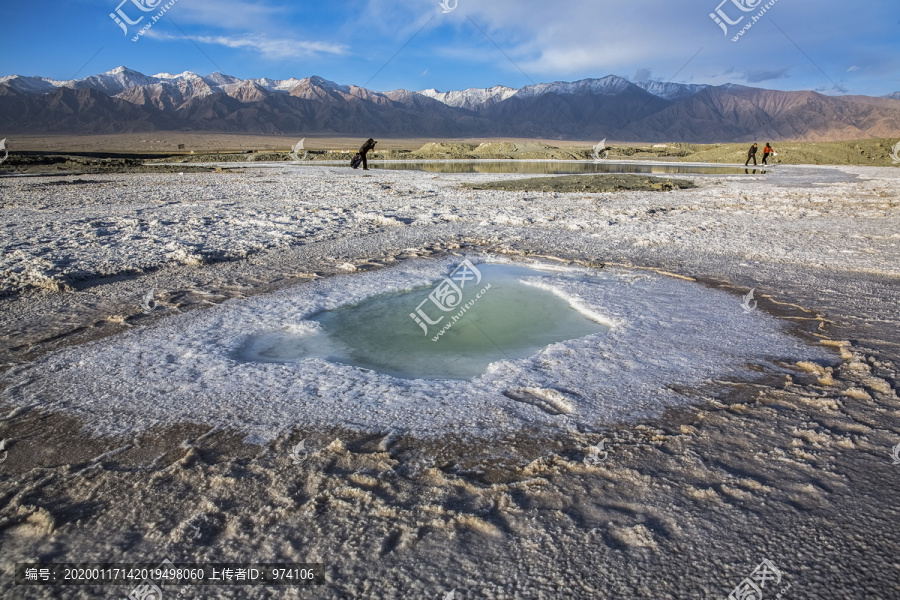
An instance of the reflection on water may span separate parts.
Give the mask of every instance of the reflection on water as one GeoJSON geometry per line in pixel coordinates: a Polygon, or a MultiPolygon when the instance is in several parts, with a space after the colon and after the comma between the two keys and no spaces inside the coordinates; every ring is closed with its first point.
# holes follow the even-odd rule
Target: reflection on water
{"type": "Polygon", "coordinates": [[[593,174],[597,173],[620,174],[698,174],[721,175],[766,173],[765,170],[748,169],[736,167],[686,165],[677,163],[661,165],[603,162],[524,161],[477,161],[370,162],[370,168],[392,170],[413,170],[440,173],[512,173],[535,174],[593,174]]]}

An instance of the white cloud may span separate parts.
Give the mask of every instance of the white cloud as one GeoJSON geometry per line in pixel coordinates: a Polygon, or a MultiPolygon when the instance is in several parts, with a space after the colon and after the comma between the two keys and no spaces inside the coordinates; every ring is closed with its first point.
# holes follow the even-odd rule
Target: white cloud
{"type": "Polygon", "coordinates": [[[604,75],[611,72],[632,73],[648,64],[671,75],[701,47],[703,30],[711,40],[721,33],[701,9],[695,18],[688,19],[684,6],[668,1],[652,0],[635,5],[613,5],[595,0],[568,0],[562,5],[551,2],[529,2],[521,0],[494,0],[487,2],[460,0],[458,9],[450,15],[442,15],[438,2],[424,3],[419,0],[395,0],[390,12],[379,12],[380,1],[370,0],[369,17],[383,29],[402,26],[404,15],[434,16],[433,27],[455,27],[475,48],[485,62],[492,61],[510,70],[517,70],[494,46],[498,46],[522,70],[533,77],[543,79],[548,75],[559,76],[589,71],[604,75]],[[661,54],[672,66],[659,67],[661,54]]]}
{"type": "Polygon", "coordinates": [[[181,0],[169,11],[169,15],[176,23],[227,29],[249,31],[259,31],[269,28],[280,19],[290,15],[292,11],[284,6],[274,6],[263,0],[181,0]]]}
{"type": "MultiPolygon", "coordinates": [[[[729,82],[726,78],[710,79],[709,73],[720,73],[733,66],[749,81],[785,80],[787,68],[798,86],[822,85],[822,70],[835,76],[844,69],[833,49],[833,32],[839,29],[848,40],[870,39],[873,26],[897,0],[879,0],[853,5],[835,0],[819,0],[816,12],[795,3],[778,2],[736,44],[730,40],[741,27],[729,26],[729,36],[709,17],[721,0],[646,0],[626,3],[597,0],[567,0],[563,3],[520,0],[462,1],[451,15],[442,15],[438,1],[395,0],[387,7],[382,0],[369,0],[363,10],[369,28],[411,35],[424,19],[433,19],[422,38],[434,38],[431,52],[503,71],[517,78],[520,70],[536,81],[615,74],[624,76],[651,68],[654,80],[697,81],[717,85],[729,82]],[[473,21],[489,37],[488,41],[473,25],[473,21]],[[761,59],[769,71],[758,71],[761,59]]],[[[883,63],[896,52],[880,52],[878,62],[883,63]]]]}
{"type": "MultiPolygon", "coordinates": [[[[271,0],[192,0],[177,3],[168,14],[179,25],[191,25],[188,35],[196,42],[255,52],[267,59],[283,59],[306,58],[318,55],[344,55],[348,53],[347,45],[325,41],[304,40],[302,32],[295,22],[297,7],[278,3],[271,0]],[[202,35],[190,33],[199,31],[220,32],[224,30],[234,32],[202,35]]],[[[159,39],[184,39],[180,36],[160,34],[152,37],[159,39]]]]}
{"type": "Polygon", "coordinates": [[[270,39],[263,36],[250,35],[248,36],[202,36],[194,37],[195,41],[210,44],[216,44],[237,49],[250,49],[260,53],[270,58],[292,58],[308,56],[316,54],[325,54],[342,55],[347,54],[347,46],[325,42],[303,41],[288,38],[276,39],[270,39]]]}
{"type": "Polygon", "coordinates": [[[860,69],[860,67],[855,65],[846,70],[848,71],[846,72],[851,72],[856,71],[860,69]]]}
{"type": "MultiPolygon", "coordinates": [[[[234,36],[220,35],[209,36],[201,35],[189,36],[196,43],[224,46],[230,48],[254,51],[270,59],[300,58],[323,54],[338,55],[344,55],[348,53],[348,48],[344,45],[325,42],[299,40],[291,38],[269,38],[263,35],[251,34],[234,36]]],[[[167,41],[178,40],[184,40],[183,36],[149,30],[146,35],[154,39],[167,41]]]]}
{"type": "Polygon", "coordinates": [[[820,0],[819,10],[813,12],[789,2],[779,2],[735,44],[709,16],[721,0],[644,0],[638,3],[614,3],[610,0],[567,0],[563,3],[528,0],[459,0],[458,9],[443,15],[439,0],[371,0],[348,4],[342,9],[320,9],[284,0],[183,0],[169,13],[197,42],[242,50],[268,60],[344,56],[361,57],[359,64],[326,67],[346,70],[345,77],[365,79],[399,50],[403,52],[385,73],[406,69],[410,77],[420,74],[428,62],[441,57],[443,76],[478,70],[497,81],[514,87],[537,81],[634,74],[631,79],[722,84],[735,81],[729,70],[748,83],[786,79],[789,68],[793,85],[806,88],[829,83],[822,75],[823,70],[836,79],[847,67],[843,61],[868,65],[849,69],[877,73],[883,81],[896,77],[896,68],[885,63],[897,52],[879,47],[876,59],[853,52],[840,54],[833,50],[833,32],[838,22],[851,40],[861,38],[863,29],[896,0],[875,0],[853,7],[836,0],[820,0]]]}

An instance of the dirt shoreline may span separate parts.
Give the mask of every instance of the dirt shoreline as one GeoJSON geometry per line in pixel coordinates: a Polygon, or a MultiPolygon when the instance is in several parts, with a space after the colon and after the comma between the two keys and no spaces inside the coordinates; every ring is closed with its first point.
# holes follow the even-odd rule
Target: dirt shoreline
{"type": "MultiPolygon", "coordinates": [[[[47,174],[62,172],[82,174],[205,171],[211,167],[192,167],[190,163],[240,163],[293,161],[289,150],[296,141],[289,141],[282,137],[189,134],[181,137],[168,131],[163,140],[151,144],[135,135],[73,137],[69,136],[22,138],[10,142],[11,152],[9,159],[0,168],[0,177],[12,174],[47,174]],[[184,163],[184,167],[144,166],[145,163],[184,163]],[[188,139],[183,151],[174,140],[188,139]]],[[[593,143],[566,141],[489,139],[477,140],[429,141],[418,139],[389,139],[380,141],[378,149],[369,155],[370,160],[568,160],[591,161],[595,159],[593,143]]],[[[891,166],[896,164],[891,157],[894,141],[889,139],[868,139],[842,142],[781,142],[774,144],[777,154],[768,163],[798,165],[891,166]]],[[[747,158],[747,144],[683,144],[679,143],[639,144],[609,142],[602,154],[603,160],[690,162],[714,164],[743,164],[747,158]]],[[[348,162],[355,151],[357,139],[351,138],[311,137],[297,156],[302,162],[335,161],[348,162]]],[[[762,161],[761,144],[757,160],[762,161]]]]}

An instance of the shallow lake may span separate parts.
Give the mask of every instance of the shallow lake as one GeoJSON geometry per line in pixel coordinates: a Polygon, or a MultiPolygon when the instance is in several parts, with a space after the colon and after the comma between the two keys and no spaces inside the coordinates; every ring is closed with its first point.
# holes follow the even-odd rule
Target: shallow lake
{"type": "Polygon", "coordinates": [[[413,170],[440,173],[512,173],[535,174],[697,174],[720,175],[765,173],[765,170],[752,169],[730,166],[713,166],[672,163],[673,164],[647,164],[614,162],[560,161],[511,161],[404,161],[392,162],[370,161],[369,166],[373,169],[398,170],[413,170]]]}
{"type": "Polygon", "coordinates": [[[564,298],[550,290],[521,282],[522,277],[541,278],[554,273],[520,266],[465,263],[432,286],[373,296],[360,303],[318,313],[309,317],[309,331],[302,333],[277,332],[252,336],[245,343],[241,353],[244,360],[264,362],[291,362],[316,357],[410,379],[469,379],[484,373],[490,363],[501,360],[514,360],[531,356],[551,344],[607,331],[609,326],[577,310],[564,298]]]}

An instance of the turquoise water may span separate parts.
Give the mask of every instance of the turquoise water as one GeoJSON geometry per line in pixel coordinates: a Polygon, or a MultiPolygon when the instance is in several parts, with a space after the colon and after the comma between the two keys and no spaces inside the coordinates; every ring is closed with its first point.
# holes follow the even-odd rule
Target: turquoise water
{"type": "Polygon", "coordinates": [[[244,343],[242,354],[245,360],[272,362],[289,362],[317,357],[408,379],[470,379],[484,373],[490,363],[500,360],[527,358],[551,344],[607,331],[608,326],[588,318],[555,293],[520,282],[522,276],[548,277],[548,273],[520,266],[483,264],[448,275],[451,285],[443,279],[433,285],[406,291],[373,296],[360,303],[313,315],[308,319],[319,326],[309,334],[276,333],[253,336],[244,343]]]}

